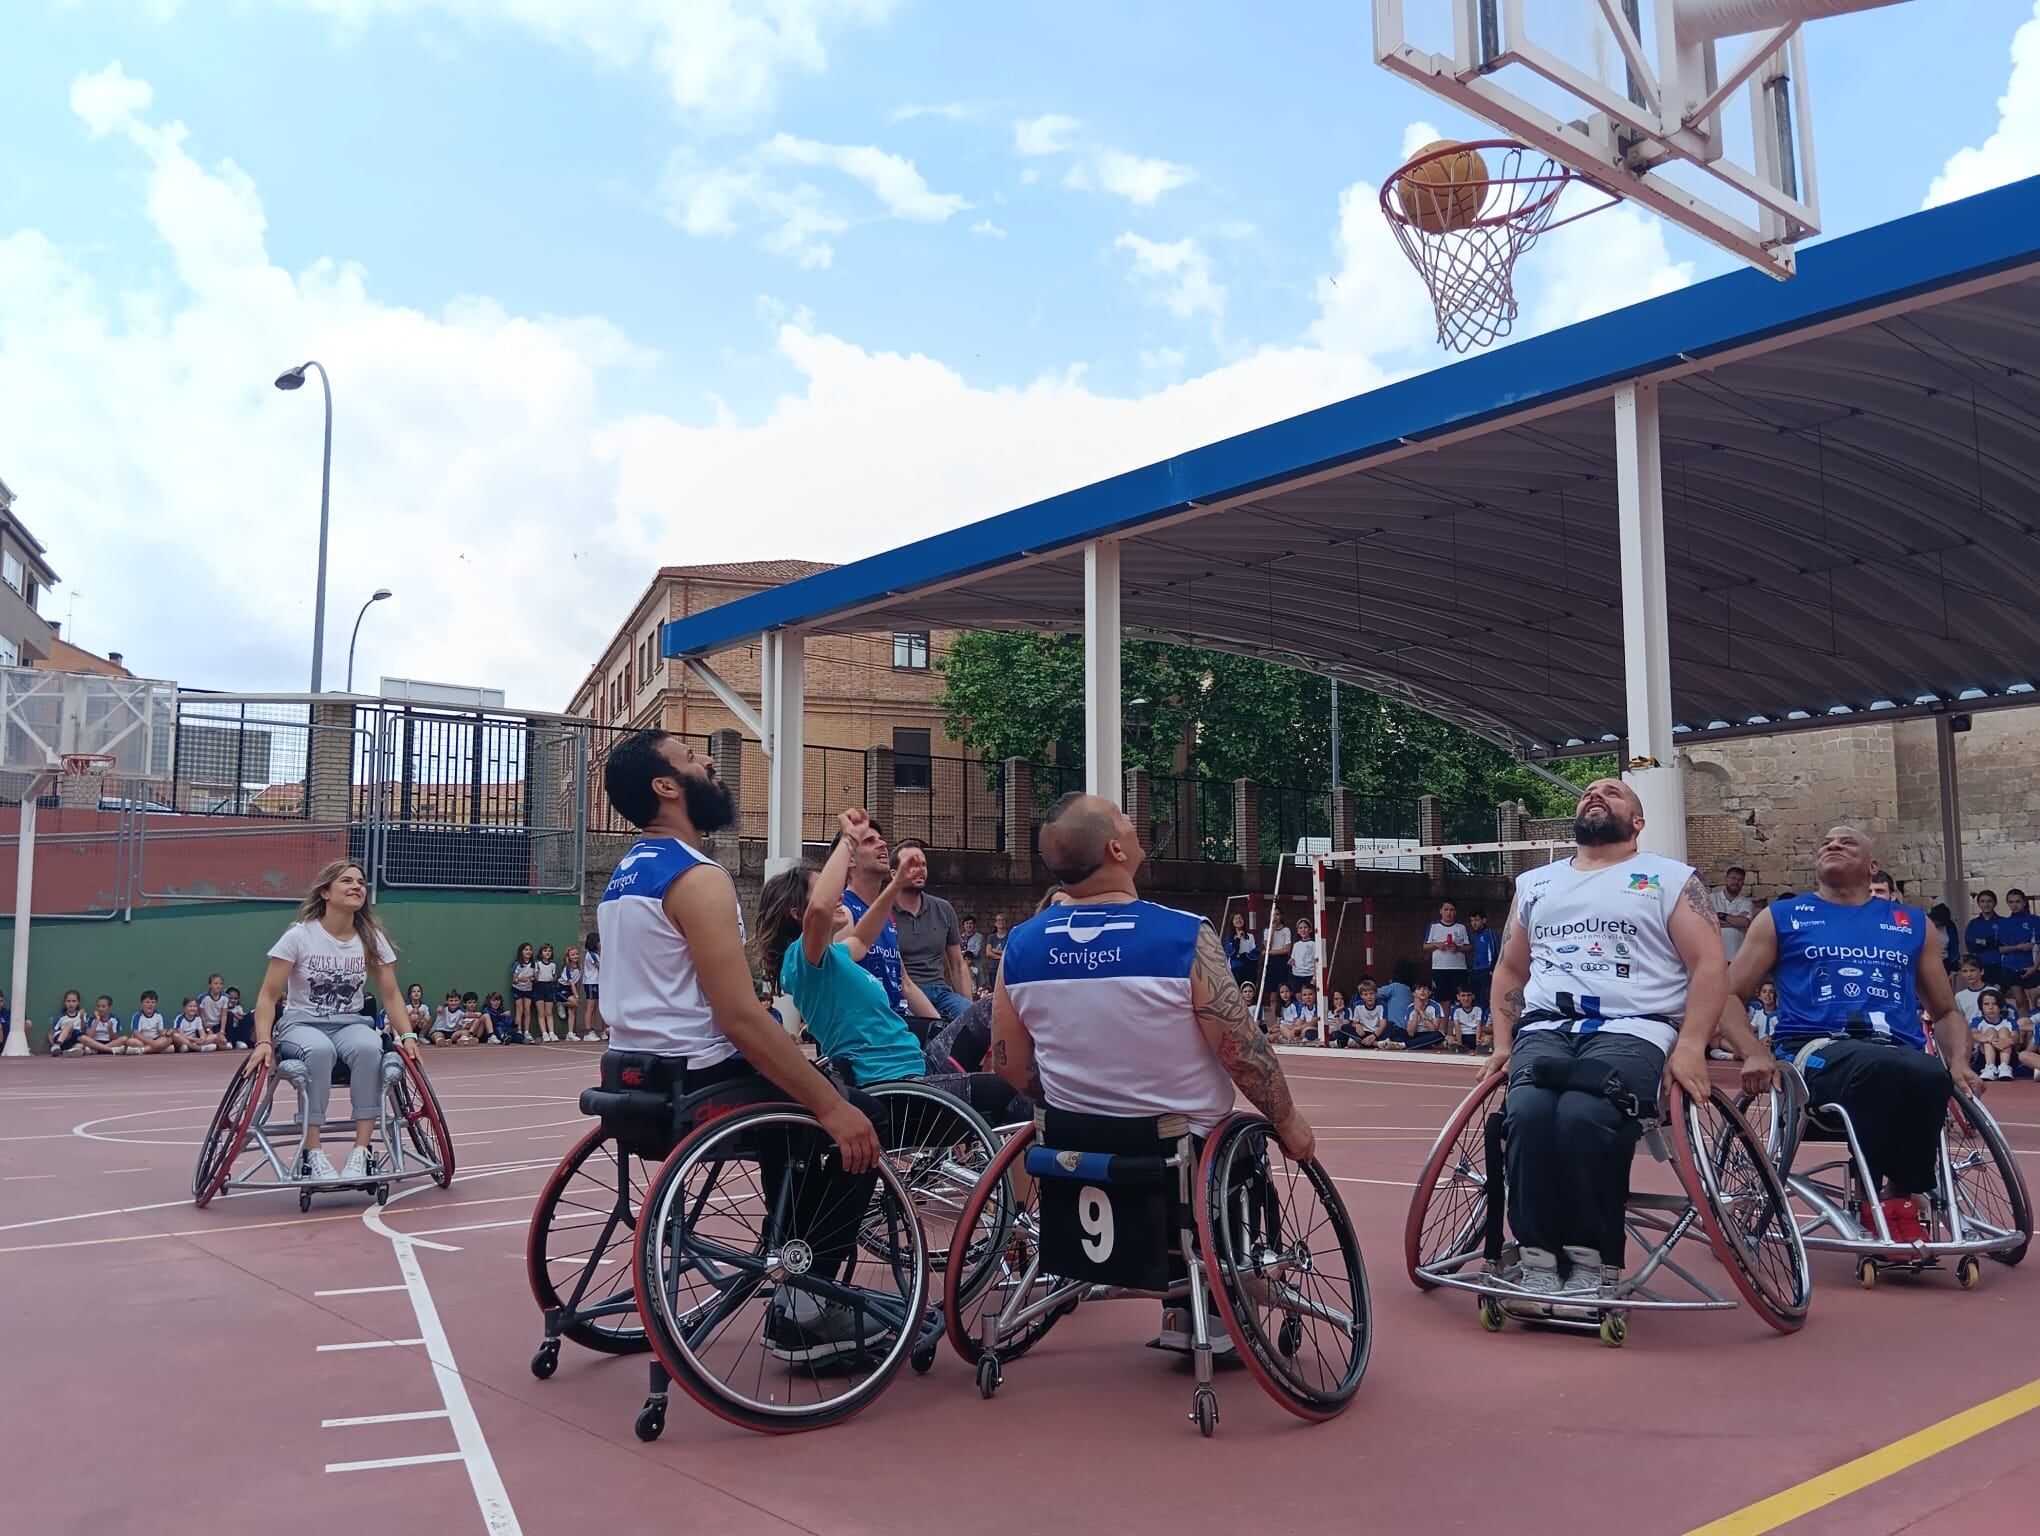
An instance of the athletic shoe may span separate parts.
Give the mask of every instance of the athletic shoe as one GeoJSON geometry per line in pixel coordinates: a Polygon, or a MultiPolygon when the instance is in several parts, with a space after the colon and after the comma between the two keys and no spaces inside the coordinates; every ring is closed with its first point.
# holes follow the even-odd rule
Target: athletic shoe
{"type": "Polygon", "coordinates": [[[310,1182],[336,1181],[340,1176],[324,1150],[320,1148],[309,1151],[304,1157],[302,1178],[310,1182]]]}
{"type": "Polygon", "coordinates": [[[579,1043],[583,1037],[576,1033],[570,1031],[565,1035],[565,1040],[570,1043],[579,1043]]]}
{"type": "Polygon", "coordinates": [[[1908,1244],[1927,1242],[1928,1235],[1920,1221],[1917,1206],[1910,1197],[1899,1196],[1886,1199],[1883,1204],[1886,1225],[1895,1241],[1908,1244]]]}
{"type": "MultiPolygon", "coordinates": [[[[1570,1268],[1559,1288],[1560,1297],[1598,1299],[1602,1294],[1605,1276],[1600,1254],[1594,1250],[1568,1244],[1564,1249],[1570,1268]]],[[[1594,1321],[1600,1313],[1598,1308],[1559,1304],[1553,1307],[1553,1316],[1580,1321],[1594,1321]]]]}
{"type": "Polygon", "coordinates": [[[767,1309],[766,1352],[789,1363],[813,1364],[841,1357],[883,1349],[891,1333],[875,1316],[841,1303],[820,1301],[806,1293],[778,1291],[767,1309]]]}
{"type": "MultiPolygon", "coordinates": [[[[1186,1355],[1193,1353],[1192,1316],[1187,1308],[1164,1307],[1160,1331],[1148,1347],[1159,1350],[1186,1355]]],[[[1213,1359],[1231,1358],[1236,1352],[1235,1343],[1213,1315],[1206,1313],[1213,1359]]]]}
{"type": "Polygon", "coordinates": [[[344,1179],[365,1179],[370,1173],[370,1154],[367,1148],[357,1145],[351,1150],[339,1176],[344,1179]]]}
{"type": "Polygon", "coordinates": [[[1550,1299],[1558,1296],[1563,1288],[1557,1269],[1556,1256],[1546,1250],[1525,1246],[1520,1251],[1520,1264],[1506,1276],[1521,1295],[1502,1297],[1503,1308],[1513,1316],[1535,1318],[1550,1316],[1552,1311],[1550,1299]]]}

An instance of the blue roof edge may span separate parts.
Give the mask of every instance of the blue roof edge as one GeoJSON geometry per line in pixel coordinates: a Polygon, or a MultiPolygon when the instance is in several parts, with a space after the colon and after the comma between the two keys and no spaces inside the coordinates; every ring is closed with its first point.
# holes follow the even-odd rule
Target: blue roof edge
{"type": "Polygon", "coordinates": [[[935,582],[957,579],[1041,552],[1064,550],[1189,508],[1370,457],[1406,440],[1419,441],[1740,348],[2040,260],[2040,175],[1808,247],[1799,254],[1799,276],[1784,282],[1748,268],[1457,362],[1070,491],[662,625],[661,646],[665,656],[701,655],[771,630],[811,623],[935,582]]]}

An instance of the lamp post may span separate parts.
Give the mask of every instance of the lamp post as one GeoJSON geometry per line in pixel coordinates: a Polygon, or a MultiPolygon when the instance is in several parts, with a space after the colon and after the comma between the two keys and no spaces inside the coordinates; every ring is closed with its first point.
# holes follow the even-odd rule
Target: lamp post
{"type": "Polygon", "coordinates": [[[391,598],[393,594],[389,589],[379,588],[365,601],[357,615],[350,641],[346,682],[346,692],[351,694],[353,690],[352,683],[354,665],[355,647],[362,621],[367,611],[373,604],[391,598]]]}
{"type": "Polygon", "coordinates": [[[329,377],[323,366],[314,360],[309,361],[278,376],[274,382],[279,390],[293,391],[303,387],[307,368],[317,368],[322,383],[325,415],[321,489],[321,503],[315,622],[310,691],[317,694],[322,688],[323,655],[328,542],[332,429],[332,402],[329,377]]]}

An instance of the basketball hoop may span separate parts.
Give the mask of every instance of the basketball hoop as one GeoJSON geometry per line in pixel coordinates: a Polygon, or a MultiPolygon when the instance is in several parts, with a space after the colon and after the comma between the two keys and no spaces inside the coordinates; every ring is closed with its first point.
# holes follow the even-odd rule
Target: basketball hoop
{"type": "Polygon", "coordinates": [[[1614,204],[1616,196],[1561,218],[1553,217],[1567,185],[1585,178],[1553,158],[1510,139],[1428,145],[1386,179],[1380,195],[1381,208],[1404,252],[1424,280],[1433,298],[1439,342],[1457,352],[1484,346],[1509,333],[1519,310],[1513,287],[1514,266],[1543,233],[1614,204]]]}
{"type": "Polygon", "coordinates": [[[115,765],[116,757],[112,754],[86,753],[65,753],[60,756],[59,777],[79,778],[105,773],[115,765]]]}

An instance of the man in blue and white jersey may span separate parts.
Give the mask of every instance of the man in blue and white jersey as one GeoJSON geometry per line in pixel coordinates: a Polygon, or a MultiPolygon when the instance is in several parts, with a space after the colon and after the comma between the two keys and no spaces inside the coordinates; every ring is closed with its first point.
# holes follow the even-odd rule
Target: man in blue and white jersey
{"type": "Polygon", "coordinates": [[[1593,1316],[1593,1308],[1564,1305],[1563,1297],[1601,1295],[1623,1262],[1629,1162],[1640,1131],[1637,1116],[1654,1114],[1666,1068],[1688,1093],[1704,1098],[1710,1090],[1705,1050],[1726,993],[1726,962],[1705,883],[1690,866],[1637,848],[1645,817],[1636,793],[1617,778],[1589,784],[1576,806],[1574,858],[1530,870],[1518,878],[1493,982],[1493,1049],[1483,1073],[1507,1073],[1507,1205],[1522,1261],[1515,1279],[1533,1315],[1550,1306],[1559,1316],[1593,1316]]]}
{"type": "MultiPolygon", "coordinates": [[[[1925,912],[1872,894],[1872,846],[1866,835],[1849,826],[1835,826],[1823,837],[1816,855],[1817,892],[1775,901],[1754,920],[1731,971],[1723,1028],[1730,1033],[1767,975],[1775,978],[1779,1006],[1772,1045],[1778,1056],[1797,1062],[1814,1105],[1839,1103],[1848,1113],[1881,1194],[1887,1231],[1900,1243],[1925,1239],[1917,1203],[1935,1188],[1940,1134],[1951,1089],[1976,1094],[1982,1086],[1970,1066],[1970,1025],[1958,1009],[1925,912]],[[1920,1005],[1930,1014],[1940,1057],[1928,1055],[1920,1005]]],[[[1871,1231],[1876,1225],[1867,1209],[1860,1214],[1871,1231]]]]}
{"type": "MultiPolygon", "coordinates": [[[[852,928],[874,907],[891,908],[905,883],[891,864],[889,847],[879,822],[869,821],[858,842],[852,848],[842,904],[852,928]]],[[[939,1022],[938,1012],[913,979],[904,972],[897,924],[892,916],[887,915],[878,939],[857,963],[880,982],[893,1009],[911,1021],[939,1022]]],[[[844,834],[839,830],[836,841],[843,841],[844,834]]]]}

